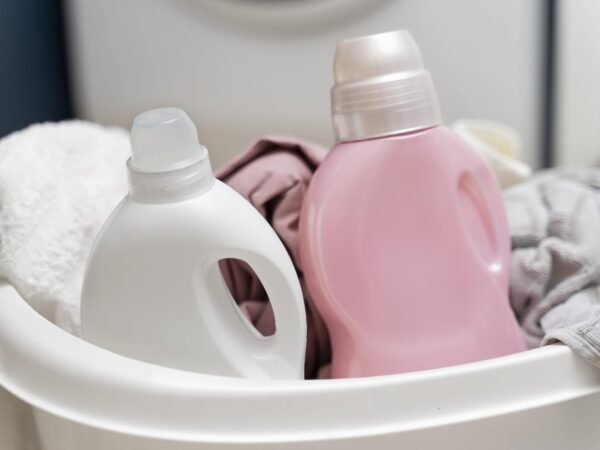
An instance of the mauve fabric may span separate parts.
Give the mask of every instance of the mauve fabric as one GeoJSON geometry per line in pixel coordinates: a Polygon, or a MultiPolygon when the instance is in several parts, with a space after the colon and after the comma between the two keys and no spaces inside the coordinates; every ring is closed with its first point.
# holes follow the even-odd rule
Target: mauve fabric
{"type": "MultiPolygon", "coordinates": [[[[298,272],[306,304],[308,333],[305,372],[306,378],[313,378],[324,375],[322,369],[330,362],[330,347],[326,327],[314,306],[305,285],[298,255],[298,230],[301,205],[311,178],[315,170],[325,157],[326,149],[316,144],[284,136],[266,136],[259,140],[238,157],[216,172],[216,176],[243,196],[261,213],[274,229],[286,247],[298,272]]],[[[244,312],[260,332],[266,335],[273,334],[275,327],[274,317],[266,293],[254,273],[245,263],[235,260],[222,261],[221,268],[226,282],[232,294],[244,312]]]]}

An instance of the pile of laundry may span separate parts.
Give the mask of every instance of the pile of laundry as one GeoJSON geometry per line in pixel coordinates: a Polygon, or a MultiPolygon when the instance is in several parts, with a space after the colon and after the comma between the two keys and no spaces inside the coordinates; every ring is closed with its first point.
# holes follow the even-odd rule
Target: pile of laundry
{"type": "MultiPolygon", "coordinates": [[[[107,128],[81,120],[34,125],[0,140],[0,272],[40,314],[75,335],[80,335],[79,303],[86,260],[97,233],[111,211],[127,193],[127,180],[123,166],[130,153],[128,133],[120,128],[107,128]]],[[[512,242],[510,301],[530,347],[559,342],[566,344],[589,362],[600,368],[600,168],[547,170],[532,175],[530,167],[520,160],[520,139],[515,131],[501,124],[486,121],[464,120],[452,126],[489,165],[503,189],[512,242]]],[[[325,377],[331,356],[327,331],[304,286],[298,252],[297,234],[301,204],[313,173],[325,157],[326,149],[316,144],[289,137],[265,136],[215,174],[250,201],[275,229],[293,259],[302,284],[307,309],[308,337],[305,373],[307,378],[325,377]]],[[[274,332],[274,317],[264,289],[252,271],[242,263],[229,260],[222,267],[225,280],[244,313],[264,335],[274,332]]]]}

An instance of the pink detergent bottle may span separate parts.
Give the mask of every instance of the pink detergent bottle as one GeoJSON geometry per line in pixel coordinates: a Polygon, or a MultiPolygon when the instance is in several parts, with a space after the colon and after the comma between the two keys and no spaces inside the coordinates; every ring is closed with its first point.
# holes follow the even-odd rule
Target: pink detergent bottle
{"type": "Polygon", "coordinates": [[[462,140],[442,125],[437,100],[430,73],[424,69],[419,49],[408,31],[396,31],[342,41],[337,47],[334,66],[335,84],[332,90],[333,123],[338,144],[331,151],[312,179],[303,207],[300,226],[300,257],[308,288],[329,329],[333,354],[331,376],[335,378],[380,375],[440,367],[490,358],[524,350],[525,344],[508,301],[509,235],[500,189],[486,165],[462,140]]]}

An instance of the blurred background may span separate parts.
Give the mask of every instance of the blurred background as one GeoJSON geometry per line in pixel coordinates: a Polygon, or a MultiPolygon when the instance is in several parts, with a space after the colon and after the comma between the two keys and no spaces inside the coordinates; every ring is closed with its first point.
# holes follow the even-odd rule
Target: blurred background
{"type": "Polygon", "coordinates": [[[218,167],[263,133],[286,133],[330,145],[332,140],[329,110],[329,90],[332,83],[331,65],[336,41],[349,37],[402,28],[412,31],[436,83],[446,124],[463,117],[497,120],[517,128],[523,139],[524,159],[536,168],[554,165],[588,165],[600,162],[600,26],[600,0],[148,0],[143,2],[132,0],[0,0],[0,47],[3,58],[0,73],[0,137],[38,121],[80,118],[129,128],[134,115],[148,108],[173,105],[185,109],[197,124],[201,141],[210,149],[213,165],[218,167]]]}

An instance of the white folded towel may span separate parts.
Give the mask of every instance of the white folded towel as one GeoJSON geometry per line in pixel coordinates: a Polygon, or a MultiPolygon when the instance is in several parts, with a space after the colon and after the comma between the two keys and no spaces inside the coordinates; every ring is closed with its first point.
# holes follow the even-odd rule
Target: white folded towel
{"type": "Polygon", "coordinates": [[[76,335],[80,334],[79,310],[81,287],[86,260],[96,234],[111,211],[127,192],[125,162],[130,153],[128,133],[121,128],[106,128],[95,124],[78,121],[34,125],[0,140],[0,272],[39,313],[66,330],[76,335]]]}

